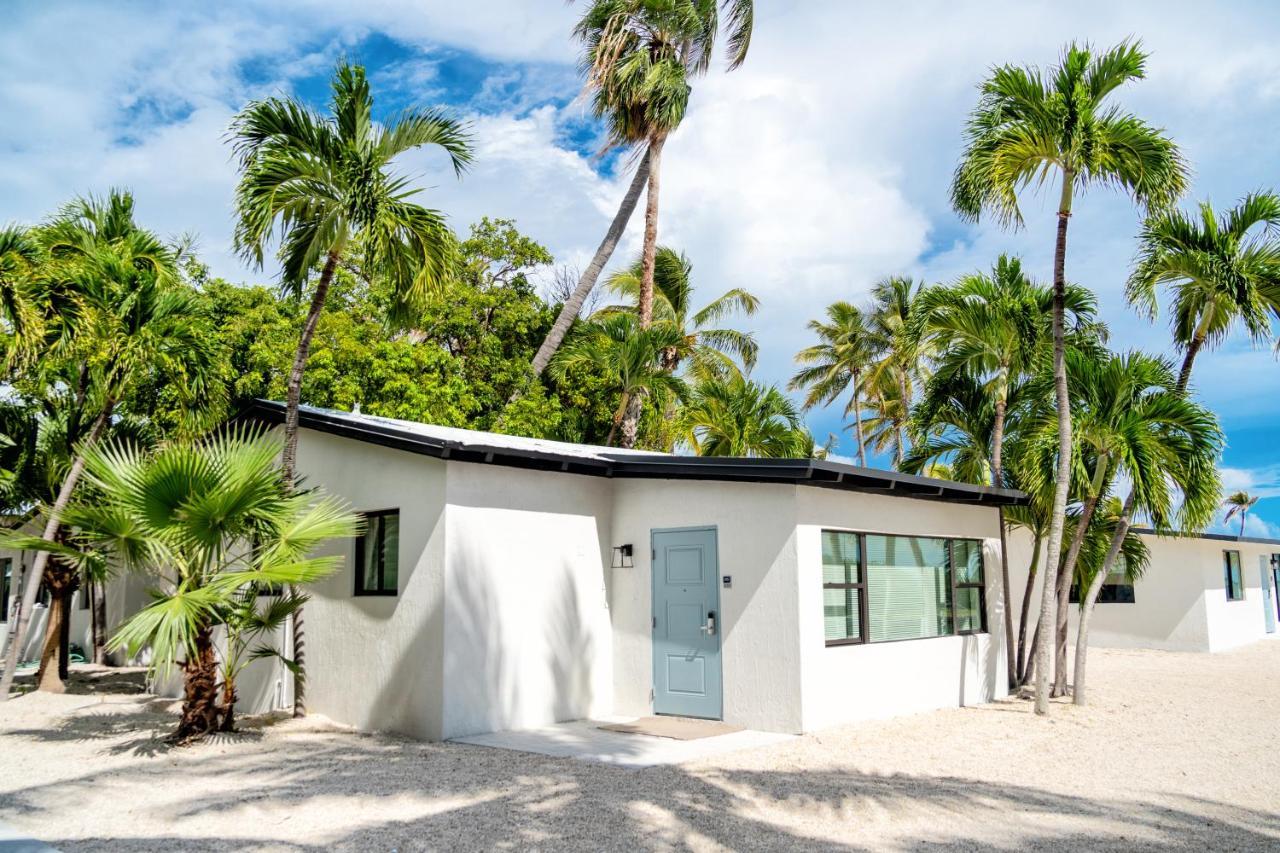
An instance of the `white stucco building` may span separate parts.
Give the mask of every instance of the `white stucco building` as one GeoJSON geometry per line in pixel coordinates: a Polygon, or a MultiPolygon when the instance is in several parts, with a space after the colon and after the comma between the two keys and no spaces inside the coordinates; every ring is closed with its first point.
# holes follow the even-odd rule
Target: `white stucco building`
{"type": "MultiPolygon", "coordinates": [[[[1108,579],[1091,620],[1090,641],[1091,646],[1209,652],[1221,651],[1279,636],[1280,608],[1277,586],[1280,581],[1280,540],[1209,534],[1169,537],[1142,530],[1138,532],[1150,550],[1150,564],[1143,575],[1130,584],[1119,574],[1108,579]]],[[[1025,589],[1032,549],[1030,536],[1015,531],[1008,539],[1012,597],[1019,600],[1025,589]]],[[[1033,614],[1038,611],[1044,557],[1033,591],[1033,614]]],[[[1078,621],[1078,607],[1071,605],[1070,629],[1073,642],[1078,621]]]]}
{"type": "MultiPolygon", "coordinates": [[[[600,715],[686,714],[769,731],[800,732],[851,721],[984,701],[1006,694],[999,574],[999,507],[1022,499],[1015,493],[812,460],[709,459],[593,448],[303,408],[297,463],[306,483],[337,495],[366,516],[369,529],[359,540],[333,543],[344,568],[313,587],[305,618],[308,710],[366,729],[441,739],[600,715]]],[[[283,415],[279,404],[258,403],[245,415],[275,424],[283,415]]]]}

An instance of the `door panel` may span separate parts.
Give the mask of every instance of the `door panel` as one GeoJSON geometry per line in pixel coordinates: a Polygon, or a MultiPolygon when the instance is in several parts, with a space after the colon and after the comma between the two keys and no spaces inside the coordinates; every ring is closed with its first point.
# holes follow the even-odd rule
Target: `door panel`
{"type": "Polygon", "coordinates": [[[718,565],[716,530],[706,529],[656,531],[652,532],[654,713],[719,719],[722,713],[718,565]]]}
{"type": "Polygon", "coordinates": [[[1273,578],[1272,557],[1265,556],[1261,557],[1261,571],[1262,597],[1266,633],[1274,633],[1276,629],[1276,614],[1273,608],[1273,599],[1272,584],[1273,578]]]}

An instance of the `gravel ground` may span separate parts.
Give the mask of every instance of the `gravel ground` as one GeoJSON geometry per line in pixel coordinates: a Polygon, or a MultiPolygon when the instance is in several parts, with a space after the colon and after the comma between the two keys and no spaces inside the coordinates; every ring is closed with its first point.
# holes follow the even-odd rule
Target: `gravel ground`
{"type": "Polygon", "coordinates": [[[247,720],[245,732],[171,750],[159,738],[174,725],[172,702],[118,692],[120,678],[103,687],[100,672],[80,675],[80,695],[27,695],[0,706],[0,821],[66,850],[417,850],[421,849],[750,850],[793,848],[856,850],[1153,850],[1174,847],[1213,850],[1280,849],[1280,641],[1213,656],[1133,651],[1094,651],[1091,661],[1094,706],[1084,709],[1059,704],[1048,719],[1036,719],[1024,699],[830,730],[773,747],[726,755],[698,764],[630,770],[491,749],[354,734],[321,720],[247,720]]]}

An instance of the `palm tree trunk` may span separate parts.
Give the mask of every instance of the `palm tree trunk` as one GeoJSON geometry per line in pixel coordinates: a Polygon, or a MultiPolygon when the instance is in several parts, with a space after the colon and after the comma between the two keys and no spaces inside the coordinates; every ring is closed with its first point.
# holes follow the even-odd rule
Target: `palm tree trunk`
{"type": "Polygon", "coordinates": [[[1102,567],[1092,581],[1080,616],[1076,644],[1073,703],[1078,706],[1087,705],[1086,682],[1086,670],[1088,643],[1088,636],[1091,618],[1101,588],[1106,578],[1111,571],[1129,529],[1130,519],[1135,503],[1135,494],[1131,491],[1124,504],[1118,524],[1102,567]]]}
{"type": "Polygon", "coordinates": [[[101,581],[95,581],[90,584],[89,592],[91,596],[93,647],[93,662],[98,665],[106,665],[108,662],[106,650],[106,599],[105,590],[101,581]]]}
{"type": "Polygon", "coordinates": [[[1034,584],[1038,571],[1043,538],[1040,534],[1036,532],[1033,539],[1033,550],[1021,606],[1017,652],[1016,676],[1018,685],[1025,684],[1028,676],[1027,667],[1027,631],[1034,584]]]}
{"type": "MultiPolygon", "coordinates": [[[[298,438],[300,395],[301,384],[312,341],[322,313],[335,269],[340,258],[337,252],[330,251],[321,272],[298,343],[289,377],[286,396],[285,445],[282,455],[282,465],[286,488],[291,490],[296,480],[296,454],[298,438]]],[[[290,620],[292,644],[292,656],[296,666],[293,679],[294,695],[293,716],[299,717],[305,716],[305,637],[303,607],[299,606],[293,613],[290,620]]],[[[299,595],[299,590],[290,587],[290,595],[299,595]]]]}
{"type": "Polygon", "coordinates": [[[900,365],[897,374],[897,381],[902,410],[902,420],[899,424],[896,459],[896,467],[900,472],[905,453],[906,438],[905,429],[905,423],[909,416],[910,402],[906,379],[906,370],[905,365],[900,365]]]}
{"type": "Polygon", "coordinates": [[[1068,682],[1067,655],[1069,624],[1070,589],[1074,579],[1076,563],[1089,525],[1099,500],[1099,495],[1091,494],[1084,503],[1070,547],[1058,570],[1057,581],[1057,609],[1055,623],[1055,665],[1052,695],[1056,697],[1066,695],[1068,682]]]}
{"type": "Polygon", "coordinates": [[[1183,393],[1187,389],[1194,361],[1204,342],[1203,334],[1197,334],[1188,345],[1181,368],[1176,391],[1183,393]]]}
{"type": "Polygon", "coordinates": [[[58,678],[64,684],[69,679],[71,603],[75,588],[74,586],[68,586],[62,592],[61,599],[58,604],[62,611],[61,623],[59,627],[57,661],[58,678]]]}
{"type": "Polygon", "coordinates": [[[861,413],[859,386],[859,374],[855,372],[853,379],[853,391],[852,408],[854,413],[858,463],[860,467],[866,467],[865,452],[865,443],[861,413]]]}
{"type": "MultiPolygon", "coordinates": [[[[49,558],[49,551],[38,551],[31,567],[22,580],[23,596],[5,656],[4,670],[0,677],[0,701],[5,701],[9,697],[20,648],[25,644],[30,626],[31,617],[49,558]]],[[[60,529],[61,517],[84,470],[86,463],[85,453],[98,441],[109,422],[114,403],[108,400],[75,457],[50,511],[42,537],[46,541],[51,542],[55,540],[60,529]]]]}
{"type": "Polygon", "coordinates": [[[638,312],[640,328],[648,328],[652,322],[658,217],[659,211],[661,156],[665,140],[665,134],[657,134],[651,138],[648,147],[649,164],[642,257],[642,275],[638,299],[638,312]]]}
{"type": "MultiPolygon", "coordinates": [[[[1007,536],[1002,507],[999,516],[1001,544],[1001,566],[1002,594],[1005,628],[1005,641],[1007,680],[1010,687],[1015,686],[1017,674],[1014,657],[1012,612],[1011,603],[1011,583],[1009,574],[1007,536]]],[[[1006,403],[1002,396],[995,401],[995,420],[993,432],[992,465],[992,485],[996,488],[1002,487],[1002,449],[1006,403]]]]}
{"type": "Polygon", "coordinates": [[[63,627],[66,617],[66,604],[67,593],[65,588],[60,588],[52,593],[48,611],[45,639],[42,650],[40,666],[36,677],[37,689],[44,692],[57,693],[65,693],[65,683],[62,678],[58,659],[63,627]]]}
{"type": "Polygon", "coordinates": [[[620,447],[630,449],[635,447],[637,437],[639,422],[642,411],[644,395],[640,390],[628,397],[627,403],[621,425],[621,438],[620,447]]]}
{"type": "Polygon", "coordinates": [[[180,743],[202,736],[218,729],[217,661],[214,652],[210,630],[206,627],[197,631],[194,642],[194,654],[183,664],[184,678],[184,698],[179,726],[173,736],[173,740],[180,743]]]}
{"type": "MultiPolygon", "coordinates": [[[[617,246],[636,207],[641,193],[647,183],[649,172],[649,154],[647,150],[642,157],[628,189],[604,237],[591,260],[583,272],[575,289],[562,307],[551,329],[540,346],[531,363],[531,371],[534,376],[540,376],[556,353],[617,246]]],[[[520,393],[519,387],[511,399],[517,399],[520,393]]]]}
{"type": "Polygon", "coordinates": [[[613,446],[619,426],[629,404],[630,396],[628,393],[624,392],[619,406],[612,419],[611,427],[605,442],[606,446],[613,446]]]}
{"type": "MultiPolygon", "coordinates": [[[[1064,315],[1065,311],[1065,258],[1068,224],[1071,213],[1073,172],[1064,168],[1058,218],[1053,277],[1053,368],[1058,421],[1059,458],[1049,531],[1047,565],[1056,568],[1060,558],[1071,470],[1072,426],[1065,363],[1064,315]]],[[[1049,673],[1051,662],[1051,630],[1040,631],[1037,653],[1035,712],[1041,715],[1048,714],[1050,693],[1049,673]]],[[[1056,596],[1054,571],[1046,571],[1041,607],[1040,624],[1050,626],[1054,624],[1056,596]]]]}

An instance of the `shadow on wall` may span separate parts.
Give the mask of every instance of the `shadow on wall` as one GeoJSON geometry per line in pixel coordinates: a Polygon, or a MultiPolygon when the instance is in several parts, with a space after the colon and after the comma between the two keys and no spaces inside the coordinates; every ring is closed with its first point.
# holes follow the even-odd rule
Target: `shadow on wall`
{"type": "Polygon", "coordinates": [[[551,603],[550,618],[546,626],[547,662],[553,692],[552,713],[555,722],[580,718],[589,715],[595,697],[592,675],[594,657],[597,652],[574,580],[573,567],[564,563],[559,574],[557,594],[551,603]]]}
{"type": "MultiPolygon", "coordinates": [[[[57,836],[69,809],[97,812],[119,806],[112,799],[124,773],[138,788],[173,792],[165,811],[175,826],[190,818],[222,820],[215,850],[259,849],[266,843],[283,850],[374,849],[428,843],[428,839],[461,838],[477,850],[508,846],[550,849],[644,849],[700,846],[736,849],[883,849],[886,845],[912,851],[1040,849],[1274,849],[1280,830],[1280,816],[1201,798],[1168,796],[1163,803],[1072,795],[979,779],[814,770],[693,770],[676,766],[634,771],[466,745],[401,743],[369,738],[318,736],[280,740],[273,749],[246,748],[235,739],[177,762],[137,758],[31,786],[0,796],[0,812],[44,828],[42,839],[57,846],[102,844],[133,849],[207,849],[193,837],[104,835],[87,839],[57,836]],[[238,820],[247,802],[286,807],[312,837],[300,839],[287,827],[238,820]],[[342,823],[325,817],[341,801],[342,823]]],[[[7,736],[56,741],[120,738],[120,725],[104,726],[101,716],[71,717],[61,729],[8,732],[7,736]]]]}

